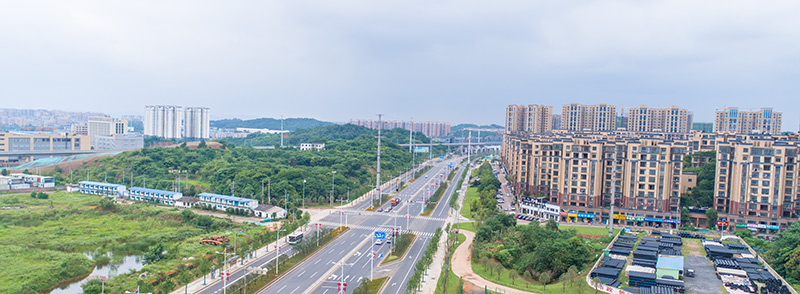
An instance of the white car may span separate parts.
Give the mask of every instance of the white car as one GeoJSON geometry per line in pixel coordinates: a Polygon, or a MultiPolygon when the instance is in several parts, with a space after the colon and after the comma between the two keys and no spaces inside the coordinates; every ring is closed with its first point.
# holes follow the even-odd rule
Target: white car
{"type": "Polygon", "coordinates": [[[384,240],[382,239],[377,239],[375,243],[375,245],[382,245],[384,242],[384,240]]]}

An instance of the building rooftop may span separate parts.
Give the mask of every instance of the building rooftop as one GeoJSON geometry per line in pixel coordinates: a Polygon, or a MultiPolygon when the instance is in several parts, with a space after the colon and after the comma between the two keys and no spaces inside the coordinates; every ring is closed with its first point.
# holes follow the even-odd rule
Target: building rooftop
{"type": "Polygon", "coordinates": [[[154,189],[139,187],[133,187],[128,190],[133,191],[147,192],[171,195],[182,194],[182,193],[170,191],[154,189]]]}
{"type": "Polygon", "coordinates": [[[682,256],[668,256],[660,255],[657,261],[656,268],[683,270],[684,268],[684,260],[682,256]]]}
{"type": "Polygon", "coordinates": [[[197,195],[200,196],[206,196],[227,200],[234,201],[253,202],[258,200],[253,199],[237,197],[233,196],[223,195],[211,193],[201,193],[197,195]]]}
{"type": "Polygon", "coordinates": [[[107,183],[103,182],[87,181],[80,181],[79,184],[83,184],[98,185],[104,185],[117,186],[121,186],[126,187],[123,185],[119,184],[107,183]]]}
{"type": "Polygon", "coordinates": [[[183,196],[185,197],[181,197],[178,201],[186,203],[193,203],[198,201],[198,199],[194,197],[190,196],[183,196]]]}

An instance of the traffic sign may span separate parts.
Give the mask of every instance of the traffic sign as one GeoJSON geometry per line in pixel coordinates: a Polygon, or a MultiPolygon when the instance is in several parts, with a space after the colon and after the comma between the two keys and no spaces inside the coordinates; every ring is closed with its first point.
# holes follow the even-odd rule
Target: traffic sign
{"type": "Polygon", "coordinates": [[[384,232],[376,232],[374,233],[375,239],[385,239],[386,237],[386,233],[384,232]]]}

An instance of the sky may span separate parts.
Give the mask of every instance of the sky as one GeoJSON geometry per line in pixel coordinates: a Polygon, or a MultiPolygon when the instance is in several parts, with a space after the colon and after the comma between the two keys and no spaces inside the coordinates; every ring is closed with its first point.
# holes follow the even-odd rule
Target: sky
{"type": "Polygon", "coordinates": [[[50,109],[144,115],[144,105],[161,104],[211,107],[211,118],[308,117],[343,123],[351,118],[369,119],[381,112],[387,120],[425,120],[458,123],[502,124],[506,104],[550,104],[558,114],[561,104],[575,102],[587,104],[607,103],[623,107],[676,105],[694,111],[695,121],[713,121],[714,110],[731,105],[750,110],[768,106],[783,113],[783,130],[797,130],[800,122],[800,16],[800,1],[450,1],[290,1],[4,1],[0,6],[0,107],[50,109]]]}

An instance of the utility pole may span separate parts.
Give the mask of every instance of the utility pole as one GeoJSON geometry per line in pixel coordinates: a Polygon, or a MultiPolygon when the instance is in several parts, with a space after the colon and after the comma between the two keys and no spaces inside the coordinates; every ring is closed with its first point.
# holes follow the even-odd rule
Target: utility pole
{"type": "Polygon", "coordinates": [[[267,196],[268,200],[268,205],[271,205],[271,180],[269,179],[267,180],[268,186],[268,192],[267,196]]]}
{"type": "MultiPolygon", "coordinates": [[[[377,195],[379,202],[382,202],[381,193],[380,183],[381,175],[381,168],[380,164],[381,162],[380,158],[381,150],[381,135],[382,123],[381,119],[383,114],[377,114],[378,118],[378,130],[377,153],[377,172],[376,183],[377,195]]],[[[374,198],[373,200],[373,207],[374,205],[374,198]]]]}
{"type": "Polygon", "coordinates": [[[276,264],[276,275],[278,274],[279,270],[279,264],[278,262],[279,258],[279,254],[280,248],[278,245],[279,237],[279,233],[282,231],[286,231],[286,229],[276,229],[276,239],[275,243],[276,251],[276,260],[275,258],[276,264]]]}

